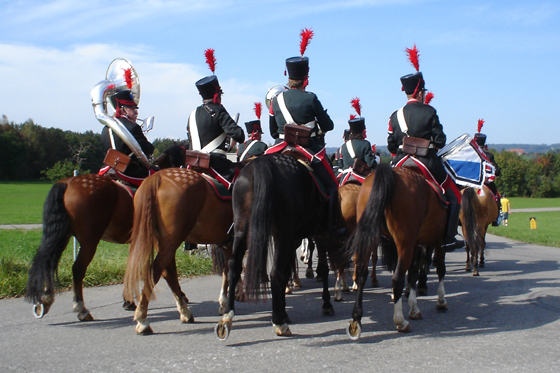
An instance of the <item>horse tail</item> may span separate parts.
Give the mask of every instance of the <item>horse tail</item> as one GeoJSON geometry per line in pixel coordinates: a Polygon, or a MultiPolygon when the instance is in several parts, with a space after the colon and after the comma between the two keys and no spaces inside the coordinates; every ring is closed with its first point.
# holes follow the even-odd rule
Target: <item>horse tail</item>
{"type": "Polygon", "coordinates": [[[273,180],[272,171],[269,166],[270,164],[263,161],[255,161],[252,163],[253,195],[251,214],[249,220],[249,230],[251,238],[247,248],[247,259],[245,271],[245,290],[249,299],[258,301],[266,292],[267,266],[269,251],[272,222],[273,180]]]}
{"type": "Polygon", "coordinates": [[[471,254],[475,254],[475,249],[482,246],[482,241],[478,234],[477,229],[476,212],[474,204],[479,205],[476,190],[473,188],[466,188],[463,193],[461,202],[462,218],[461,223],[464,229],[464,238],[468,247],[470,246],[471,254]]]}
{"type": "Polygon", "coordinates": [[[154,249],[158,242],[156,223],[157,193],[161,180],[157,173],[145,179],[136,193],[134,199],[134,215],[133,228],[128,260],[124,278],[124,287],[123,296],[126,301],[134,302],[134,298],[139,299],[141,294],[149,300],[152,296],[155,285],[153,277],[153,271],[152,266],[154,249]],[[142,281],[144,286],[142,294],[139,289],[139,282],[142,281]]]}
{"type": "Polygon", "coordinates": [[[392,168],[386,164],[381,164],[376,167],[374,180],[366,206],[356,228],[350,237],[347,244],[349,254],[353,255],[357,263],[368,263],[374,249],[376,250],[381,241],[383,229],[386,225],[385,220],[385,210],[392,201],[395,184],[395,178],[392,168]]]}
{"type": "Polygon", "coordinates": [[[63,252],[66,247],[71,236],[70,227],[70,218],[64,204],[64,195],[67,189],[67,184],[63,182],[55,183],[47,195],[43,210],[43,231],[40,245],[32,261],[31,267],[28,272],[28,277],[26,295],[26,300],[32,303],[40,303],[43,294],[51,295],[54,290],[54,275],[63,252]]]}

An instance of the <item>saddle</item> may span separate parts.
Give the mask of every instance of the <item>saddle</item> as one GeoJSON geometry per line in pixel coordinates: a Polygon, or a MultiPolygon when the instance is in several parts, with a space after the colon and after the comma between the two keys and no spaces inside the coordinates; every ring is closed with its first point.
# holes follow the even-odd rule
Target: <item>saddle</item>
{"type": "Polygon", "coordinates": [[[373,170],[373,169],[368,166],[366,162],[365,162],[360,159],[356,158],[352,167],[354,173],[364,177],[370,174],[373,170]]]}
{"type": "Polygon", "coordinates": [[[448,202],[443,189],[441,185],[437,182],[433,176],[423,163],[413,157],[409,155],[401,160],[393,167],[405,167],[409,169],[414,172],[418,173],[424,176],[428,184],[437,194],[442,205],[442,207],[447,208],[448,202]]]}
{"type": "Polygon", "coordinates": [[[287,155],[292,157],[301,162],[307,165],[309,165],[310,162],[304,153],[292,144],[290,144],[284,148],[281,152],[281,154],[287,155]]]}

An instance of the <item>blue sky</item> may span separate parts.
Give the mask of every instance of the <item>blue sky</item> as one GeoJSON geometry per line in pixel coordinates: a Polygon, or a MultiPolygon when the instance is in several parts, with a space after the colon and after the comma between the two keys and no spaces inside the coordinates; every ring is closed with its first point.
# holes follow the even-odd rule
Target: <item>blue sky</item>
{"type": "MultiPolygon", "coordinates": [[[[398,78],[414,71],[403,50],[416,44],[420,52],[420,68],[426,80],[426,87],[436,95],[431,104],[437,109],[449,141],[464,133],[474,134],[479,117],[486,121],[482,132],[487,134],[489,143],[515,143],[548,144],[560,142],[560,122],[556,94],[560,61],[560,3],[553,1],[334,0],[318,1],[279,0],[257,1],[175,1],[171,0],[121,1],[90,0],[22,1],[0,0],[1,31],[0,36],[0,114],[19,124],[31,117],[38,125],[82,132],[87,130],[102,131],[91,107],[90,91],[104,77],[111,60],[120,57],[130,60],[138,72],[142,89],[139,117],[155,116],[155,129],[147,135],[152,140],[158,137],[185,138],[185,126],[189,113],[201,103],[194,82],[210,73],[204,59],[204,49],[214,48],[217,61],[216,73],[224,91],[223,104],[232,116],[240,112],[240,123],[255,119],[254,102],[263,102],[268,88],[287,82],[284,73],[285,59],[299,54],[299,33],[304,28],[313,28],[315,35],[305,54],[310,60],[310,91],[315,92],[335,123],[335,130],[327,134],[327,147],[339,146],[350,115],[354,113],[349,100],[360,97],[370,142],[386,146],[387,120],[391,113],[406,102],[398,78]]],[[[264,140],[270,142],[267,117],[263,114],[264,140]]]]}

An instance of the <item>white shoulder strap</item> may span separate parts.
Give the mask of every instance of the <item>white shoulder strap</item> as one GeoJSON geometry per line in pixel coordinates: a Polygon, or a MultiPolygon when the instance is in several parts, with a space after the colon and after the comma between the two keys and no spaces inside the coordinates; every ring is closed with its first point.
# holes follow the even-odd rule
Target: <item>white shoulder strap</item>
{"type": "Polygon", "coordinates": [[[254,140],[246,147],[246,149],[244,151],[241,155],[239,159],[239,161],[243,161],[245,157],[248,153],[248,151],[258,142],[254,140]]]}
{"type": "Polygon", "coordinates": [[[403,111],[404,107],[401,107],[397,112],[397,117],[401,131],[406,135],[408,136],[408,128],[407,124],[405,120],[404,113],[403,111]]]}
{"type": "Polygon", "coordinates": [[[191,140],[191,146],[193,150],[201,150],[201,144],[196,121],[196,113],[197,109],[193,110],[195,111],[192,111],[189,117],[188,126],[189,131],[191,140]]]}
{"type": "Polygon", "coordinates": [[[286,106],[283,95],[284,91],[277,96],[279,107],[285,119],[287,124],[296,124],[286,106]]]}
{"type": "Polygon", "coordinates": [[[112,148],[112,149],[116,150],[116,146],[114,138],[114,135],[112,130],[109,126],[109,136],[112,148]]]}
{"type": "Polygon", "coordinates": [[[351,140],[346,142],[347,148],[348,151],[350,155],[353,159],[356,158],[356,155],[352,144],[353,140],[351,140]]]}

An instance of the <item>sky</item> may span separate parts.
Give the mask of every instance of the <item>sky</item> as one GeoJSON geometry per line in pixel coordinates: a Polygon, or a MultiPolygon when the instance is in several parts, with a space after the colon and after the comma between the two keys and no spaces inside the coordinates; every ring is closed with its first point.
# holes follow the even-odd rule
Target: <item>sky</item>
{"type": "MultiPolygon", "coordinates": [[[[449,142],[464,133],[474,135],[478,119],[485,119],[483,130],[490,144],[551,144],[560,142],[560,118],[555,90],[560,84],[560,3],[555,0],[466,1],[444,0],[252,0],[244,1],[222,0],[132,0],[110,1],[43,0],[37,1],[0,0],[0,113],[16,124],[32,119],[36,124],[79,132],[102,130],[102,125],[94,116],[89,91],[104,78],[108,67],[115,58],[128,59],[137,71],[141,85],[139,118],[155,116],[154,129],[146,135],[151,140],[162,138],[185,139],[188,115],[202,102],[194,82],[211,73],[205,62],[204,51],[209,48],[215,49],[217,75],[224,91],[223,104],[233,118],[239,112],[241,124],[255,119],[254,102],[265,104],[266,91],[275,86],[286,84],[285,59],[299,55],[300,31],[309,27],[315,34],[304,54],[311,60],[308,91],[315,92],[335,123],[335,129],[326,135],[327,147],[339,147],[350,116],[355,113],[349,102],[354,98],[360,98],[369,141],[380,146],[386,145],[388,117],[406,102],[399,78],[414,71],[404,51],[416,45],[420,53],[420,68],[449,142]]],[[[267,111],[263,110],[263,141],[273,143],[269,133],[267,111]]]]}

